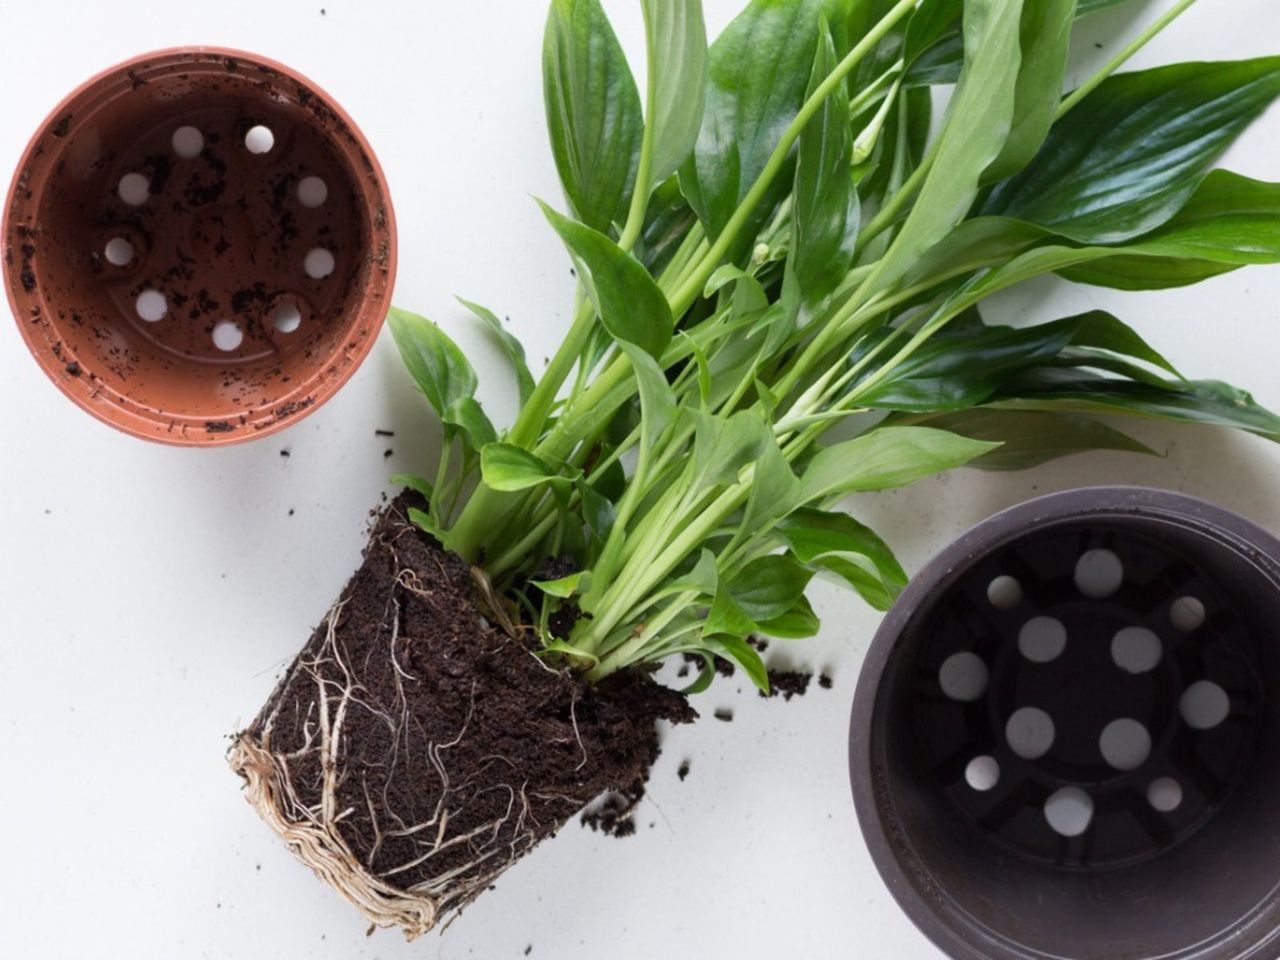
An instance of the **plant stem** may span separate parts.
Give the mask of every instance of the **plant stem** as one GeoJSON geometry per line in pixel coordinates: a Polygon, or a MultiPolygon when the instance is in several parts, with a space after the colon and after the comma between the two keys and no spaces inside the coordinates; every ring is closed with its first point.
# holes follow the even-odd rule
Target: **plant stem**
{"type": "Polygon", "coordinates": [[[1102,68],[1061,102],[1055,116],[1055,122],[1060,119],[1106,79],[1193,4],[1197,0],[1180,0],[1176,4],[1135,38],[1106,63],[1102,68]]]}
{"type": "Polygon", "coordinates": [[[753,185],[737,208],[702,262],[674,294],[672,300],[673,311],[679,316],[697,299],[706,281],[728,252],[740,231],[765,196],[784,165],[795,141],[825,100],[862,59],[866,56],[895,25],[915,8],[916,0],[899,0],[880,22],[865,35],[807,99],[785,131],[753,185]]]}

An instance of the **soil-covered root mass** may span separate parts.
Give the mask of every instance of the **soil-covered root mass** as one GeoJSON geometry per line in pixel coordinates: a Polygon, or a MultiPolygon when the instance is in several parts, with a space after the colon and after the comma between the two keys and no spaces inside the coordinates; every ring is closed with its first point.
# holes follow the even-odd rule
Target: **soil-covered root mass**
{"type": "Polygon", "coordinates": [[[504,869],[605,791],[630,790],[642,782],[658,751],[656,720],[689,721],[696,716],[683,697],[630,670],[593,687],[542,662],[532,648],[491,627],[474,603],[471,571],[461,559],[444,551],[408,521],[405,496],[387,506],[371,535],[362,565],[280,682],[255,721],[236,738],[229,761],[246,782],[249,802],[300,858],[378,926],[399,927],[412,939],[483,892],[504,869]]]}

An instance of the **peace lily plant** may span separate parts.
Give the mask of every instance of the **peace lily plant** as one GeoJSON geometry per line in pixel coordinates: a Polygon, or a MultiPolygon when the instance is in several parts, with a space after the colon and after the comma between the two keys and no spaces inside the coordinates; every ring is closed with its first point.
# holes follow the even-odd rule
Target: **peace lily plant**
{"type": "Polygon", "coordinates": [[[1073,92],[1063,93],[1075,21],[1123,0],[753,0],[708,48],[699,0],[643,0],[648,73],[643,98],[598,0],[552,0],[545,36],[544,81],[550,143],[564,191],[563,210],[542,208],[573,262],[578,286],[572,325],[536,381],[514,334],[487,308],[465,303],[505,348],[520,389],[521,411],[501,432],[483,412],[471,363],[435,323],[396,309],[389,323],[406,365],[445,427],[435,478],[403,477],[412,491],[382,514],[360,570],[231,753],[253,805],[301,857],[375,923],[419,934],[487,889],[506,867],[608,788],[636,792],[657,752],[654,719],[691,720],[688,703],[649,679],[650,666],[684,653],[703,665],[686,694],[706,688],[721,657],[737,664],[763,689],[770,681],[751,637],[807,638],[820,628],[805,592],[814,576],[835,577],[884,610],[907,579],[884,540],[836,507],[849,492],[890,489],[960,465],[1012,470],[1085,449],[1147,450],[1111,423],[1116,414],[1223,425],[1278,439],[1280,420],[1233,386],[1187,379],[1119,318],[1097,311],[1017,328],[986,323],[983,300],[1030,278],[1054,273],[1076,283],[1133,290],[1183,286],[1251,264],[1280,261],[1280,186],[1211,168],[1216,158],[1280,94],[1280,58],[1175,65],[1122,74],[1118,68],[1192,2],[1175,4],[1073,92]]]}
{"type": "Polygon", "coordinates": [[[643,0],[649,77],[642,102],[625,57],[597,0],[554,0],[546,29],[544,71],[547,123],[569,213],[542,208],[577,268],[577,310],[570,330],[536,385],[516,339],[488,309],[465,303],[497,335],[514,365],[523,406],[510,430],[496,431],[474,397],[478,380],[462,352],[434,323],[397,309],[389,321],[407,366],[446,426],[436,480],[401,478],[430,501],[415,522],[486,573],[494,597],[516,599],[507,621],[534,633],[546,657],[594,679],[689,652],[707,662],[695,690],[711,681],[713,656],[733,659],[763,688],[768,675],[748,636],[807,637],[820,626],[804,594],[812,576],[833,575],[885,610],[906,577],[882,539],[835,507],[846,493],[896,487],[961,464],[1011,470],[1084,449],[1145,450],[1095,414],[1120,414],[1227,425],[1276,438],[1280,420],[1225,383],[1188,380],[1119,318],[1098,311],[1017,329],[983,322],[981,301],[1028,278],[1054,273],[1076,282],[1131,290],[1175,287],[1280,257],[1280,187],[1209,167],[1280,91],[1280,59],[1182,64],[1117,75],[1120,65],[1193,2],[1180,1],[1074,92],[1062,94],[1074,21],[1119,0],[755,0],[707,50],[700,0],[643,0]],[[546,558],[568,556],[576,572],[550,581],[533,576],[546,558]],[[555,610],[571,603],[578,619],[566,633],[549,628],[555,610]],[[934,123],[933,89],[954,84],[948,107],[934,123]],[[824,444],[837,425],[857,436],[824,444]]]}

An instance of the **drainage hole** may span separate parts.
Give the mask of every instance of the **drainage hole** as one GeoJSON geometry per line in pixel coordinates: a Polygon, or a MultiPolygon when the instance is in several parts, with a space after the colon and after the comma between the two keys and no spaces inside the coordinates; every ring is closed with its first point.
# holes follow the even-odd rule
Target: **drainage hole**
{"type": "Polygon", "coordinates": [[[1183,791],[1178,781],[1170,777],[1163,777],[1152,781],[1148,787],[1147,796],[1149,804],[1157,811],[1167,813],[1174,811],[1180,806],[1183,798],[1183,791]]]}
{"type": "Polygon", "coordinates": [[[1108,597],[1115,593],[1121,585],[1124,573],[1122,563],[1115,553],[1106,549],[1095,549],[1084,552],[1076,563],[1074,574],[1074,582],[1081,593],[1090,598],[1097,599],[1108,597]]]}
{"type": "Polygon", "coordinates": [[[1193,596],[1184,596],[1177,599],[1172,603],[1169,613],[1170,619],[1175,628],[1183,632],[1190,632],[1200,627],[1205,620],[1206,612],[1203,602],[1193,596]]]}
{"type": "Polygon", "coordinates": [[[241,329],[233,320],[221,320],[214,325],[212,332],[212,337],[215,347],[221,351],[228,352],[236,350],[243,341],[244,335],[241,329]]]}
{"type": "Polygon", "coordinates": [[[939,671],[939,683],[944,693],[949,699],[962,702],[972,702],[980,698],[987,689],[989,673],[986,665],[981,658],[971,652],[961,652],[952,655],[945,660],[939,671]]]}
{"type": "Polygon", "coordinates": [[[244,140],[246,148],[252,153],[257,155],[266,154],[273,148],[275,140],[272,130],[264,125],[255,125],[247,131],[244,140]]]}
{"type": "Polygon", "coordinates": [[[326,182],[320,177],[312,175],[304,177],[299,181],[296,191],[297,198],[303,207],[314,209],[323,205],[327,199],[328,191],[326,182]]]}
{"type": "Polygon", "coordinates": [[[1065,787],[1054,792],[1047,800],[1044,807],[1045,818],[1051,828],[1061,836],[1070,838],[1083,834],[1088,827],[1093,817],[1094,805],[1090,796],[1078,787],[1065,787]]]}
{"type": "Polygon", "coordinates": [[[1198,730],[1206,730],[1214,728],[1223,722],[1229,714],[1230,708],[1229,697],[1222,687],[1212,681],[1200,680],[1190,685],[1182,694],[1179,704],[1180,713],[1184,721],[1192,728],[1198,730]]]}
{"type": "Polygon", "coordinates": [[[117,192],[120,199],[126,204],[132,206],[139,206],[147,202],[150,196],[150,187],[148,178],[140,173],[132,172],[124,175],[118,183],[117,192]]]}
{"type": "Polygon", "coordinates": [[[1099,749],[1105,761],[1113,768],[1120,771],[1130,771],[1136,769],[1146,762],[1151,753],[1152,743],[1149,731],[1139,722],[1129,718],[1121,718],[1112,721],[1106,725],[1099,738],[1099,749]]]}
{"type": "Polygon", "coordinates": [[[104,247],[104,257],[112,266],[125,266],[133,260],[134,254],[133,245],[126,239],[122,237],[116,237],[109,240],[104,247]]]}
{"type": "Polygon", "coordinates": [[[1067,633],[1064,624],[1055,618],[1044,616],[1031,617],[1019,631],[1018,642],[1019,650],[1026,659],[1036,663],[1047,663],[1057,658],[1065,648],[1067,640],[1067,633]]]}
{"type": "Polygon", "coordinates": [[[334,255],[327,249],[320,247],[309,250],[304,259],[304,269],[307,276],[313,279],[322,279],[327,277],[333,272],[335,265],[334,255]]]}
{"type": "Polygon", "coordinates": [[[292,333],[298,329],[301,323],[302,315],[300,310],[295,304],[283,304],[274,311],[272,318],[273,327],[278,332],[284,334],[292,333]]]}
{"type": "Polygon", "coordinates": [[[146,289],[139,294],[135,302],[135,307],[138,317],[147,322],[157,322],[167,315],[167,302],[163,293],[154,289],[146,289]]]}
{"type": "Polygon", "coordinates": [[[189,125],[185,125],[176,129],[172,135],[171,140],[172,149],[180,158],[191,159],[199,156],[204,147],[204,136],[198,128],[189,125]]]}
{"type": "Polygon", "coordinates": [[[1007,610],[1014,608],[1021,602],[1023,593],[1020,583],[1013,577],[1006,575],[1002,575],[994,578],[987,587],[987,597],[992,606],[998,609],[1007,610]]]}
{"type": "Polygon", "coordinates": [[[985,792],[995,787],[1000,777],[1000,769],[998,761],[993,757],[986,755],[973,758],[966,767],[965,774],[965,780],[974,791],[985,792]]]}
{"type": "Polygon", "coordinates": [[[1023,707],[1014,712],[1009,718],[1006,725],[1006,739],[1013,752],[1023,759],[1034,760],[1044,756],[1051,748],[1055,739],[1055,728],[1052,718],[1041,709],[1033,707],[1023,707]]]}
{"type": "Polygon", "coordinates": [[[1151,630],[1138,626],[1122,628],[1114,635],[1111,646],[1111,657],[1119,668],[1130,674],[1141,674],[1151,671],[1159,664],[1163,653],[1160,638],[1151,630]]]}

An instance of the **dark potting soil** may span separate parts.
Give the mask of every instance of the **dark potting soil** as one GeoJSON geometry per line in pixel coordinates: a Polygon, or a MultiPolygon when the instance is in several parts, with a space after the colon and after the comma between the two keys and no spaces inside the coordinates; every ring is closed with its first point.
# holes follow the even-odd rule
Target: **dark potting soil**
{"type": "Polygon", "coordinates": [[[772,698],[781,695],[785,701],[789,701],[793,696],[803,696],[807,689],[814,675],[810,672],[794,670],[768,670],[770,689],[767,694],[763,691],[758,692],[760,696],[772,698]]]}
{"type": "Polygon", "coordinates": [[[407,521],[407,506],[425,506],[416,495],[403,494],[383,511],[370,537],[363,563],[246,734],[276,757],[284,756],[299,805],[317,815],[323,810],[342,811],[335,828],[352,853],[369,872],[404,890],[456,872],[462,882],[485,882],[604,793],[612,809],[601,817],[617,832],[643,794],[646,773],[659,752],[655,721],[689,722],[697,717],[684,698],[638,672],[622,672],[593,687],[540,661],[531,650],[491,627],[475,604],[470,568],[407,521]],[[337,744],[331,774],[327,779],[323,743],[337,744]],[[325,803],[326,778],[335,794],[325,803]]]}

